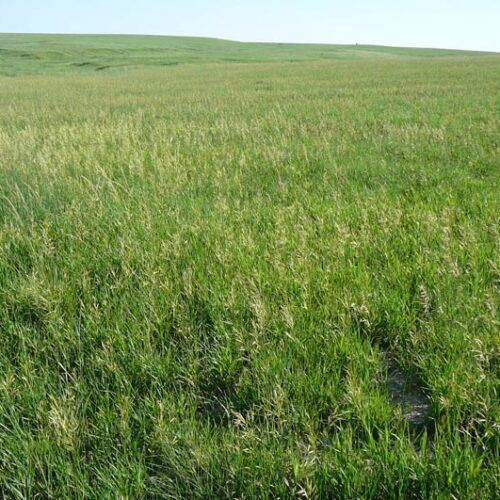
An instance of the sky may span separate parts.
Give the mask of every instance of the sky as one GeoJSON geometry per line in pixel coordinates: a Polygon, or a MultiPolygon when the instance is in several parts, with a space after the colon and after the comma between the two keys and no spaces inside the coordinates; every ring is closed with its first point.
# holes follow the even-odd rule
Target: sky
{"type": "Polygon", "coordinates": [[[500,0],[275,0],[0,0],[0,32],[17,33],[73,33],[140,34],[203,36],[245,41],[299,42],[304,43],[374,44],[402,46],[451,48],[500,51],[500,0]]]}

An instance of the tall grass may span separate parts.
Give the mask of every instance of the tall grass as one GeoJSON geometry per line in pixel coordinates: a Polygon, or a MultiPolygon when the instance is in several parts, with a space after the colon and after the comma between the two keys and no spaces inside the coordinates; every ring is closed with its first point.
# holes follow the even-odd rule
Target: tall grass
{"type": "Polygon", "coordinates": [[[0,77],[0,491],[7,497],[159,496],[186,497],[492,498],[498,490],[498,419],[499,151],[500,67],[498,57],[482,58],[190,65],[117,73],[0,77]],[[415,428],[405,417],[405,409],[394,402],[388,380],[388,354],[425,395],[431,406],[425,426],[415,428]]]}

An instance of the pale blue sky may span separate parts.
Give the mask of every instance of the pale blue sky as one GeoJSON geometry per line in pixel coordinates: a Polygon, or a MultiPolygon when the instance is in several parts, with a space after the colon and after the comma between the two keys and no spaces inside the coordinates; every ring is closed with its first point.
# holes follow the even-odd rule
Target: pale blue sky
{"type": "Polygon", "coordinates": [[[247,41],[313,42],[336,43],[364,43],[407,46],[454,48],[500,51],[500,0],[301,0],[56,0],[0,0],[0,32],[99,33],[117,33],[207,36],[247,41]]]}

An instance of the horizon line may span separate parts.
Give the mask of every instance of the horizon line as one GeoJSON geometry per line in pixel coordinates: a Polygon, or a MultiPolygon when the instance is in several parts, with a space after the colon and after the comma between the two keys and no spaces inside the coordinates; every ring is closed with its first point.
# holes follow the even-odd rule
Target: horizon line
{"type": "Polygon", "coordinates": [[[193,35],[176,35],[137,33],[99,33],[77,32],[66,33],[64,32],[5,32],[1,31],[0,35],[28,35],[79,36],[107,36],[111,37],[116,36],[143,37],[174,38],[194,38],[199,39],[223,41],[235,43],[250,44],[287,45],[306,45],[339,46],[383,47],[392,48],[417,49],[442,50],[446,50],[462,52],[476,52],[500,55],[500,51],[494,51],[487,49],[467,49],[451,47],[417,46],[412,46],[372,43],[355,43],[314,42],[268,41],[248,41],[231,39],[215,36],[193,35]]]}

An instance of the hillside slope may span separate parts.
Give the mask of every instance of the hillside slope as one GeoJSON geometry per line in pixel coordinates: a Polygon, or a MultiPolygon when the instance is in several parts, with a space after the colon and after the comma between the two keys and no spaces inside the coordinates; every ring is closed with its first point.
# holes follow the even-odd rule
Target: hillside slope
{"type": "Polygon", "coordinates": [[[483,55],[488,53],[435,49],[405,48],[359,45],[282,44],[278,43],[247,43],[205,38],[124,35],[72,35],[0,34],[0,74],[6,75],[100,71],[127,67],[164,66],[197,62],[223,62],[305,61],[309,60],[332,59],[402,58],[483,55]]]}

